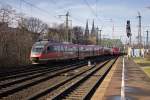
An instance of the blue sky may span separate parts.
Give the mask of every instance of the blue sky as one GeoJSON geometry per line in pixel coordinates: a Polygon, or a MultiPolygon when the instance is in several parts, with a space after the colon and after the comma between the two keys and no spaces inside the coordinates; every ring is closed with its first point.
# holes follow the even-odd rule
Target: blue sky
{"type": "Polygon", "coordinates": [[[126,21],[129,20],[131,21],[131,29],[134,39],[136,35],[137,37],[137,32],[138,28],[137,27],[138,23],[137,14],[138,10],[141,13],[142,17],[142,34],[146,34],[145,30],[149,29],[150,31],[150,27],[146,27],[146,26],[150,26],[150,9],[145,8],[150,6],[150,0],[23,0],[0,0],[1,5],[2,4],[8,4],[10,5],[19,12],[25,13],[27,17],[28,16],[32,16],[37,17],[51,26],[54,23],[64,23],[65,18],[59,18],[58,15],[63,15],[68,11],[70,12],[70,16],[69,19],[72,20],[72,25],[74,26],[78,25],[79,26],[85,27],[86,20],[90,21],[89,22],[89,27],[91,27],[93,18],[95,22],[95,26],[97,26],[103,30],[102,33],[106,38],[110,37],[111,38],[120,38],[125,41],[126,41],[126,21]],[[25,2],[27,2],[34,5],[39,8],[32,7],[28,4],[25,2]],[[114,25],[114,32],[112,31],[113,27],[114,25]],[[37,9],[40,8],[41,10],[37,9]]]}

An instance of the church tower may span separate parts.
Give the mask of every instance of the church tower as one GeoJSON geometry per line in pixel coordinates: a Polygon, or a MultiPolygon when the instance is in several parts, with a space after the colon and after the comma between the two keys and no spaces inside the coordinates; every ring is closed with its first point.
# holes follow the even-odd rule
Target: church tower
{"type": "Polygon", "coordinates": [[[87,19],[86,25],[85,32],[84,36],[86,41],[89,39],[89,29],[88,25],[88,21],[87,19]]]}
{"type": "Polygon", "coordinates": [[[96,32],[94,24],[94,19],[93,22],[91,32],[91,37],[96,37],[96,32]]]}

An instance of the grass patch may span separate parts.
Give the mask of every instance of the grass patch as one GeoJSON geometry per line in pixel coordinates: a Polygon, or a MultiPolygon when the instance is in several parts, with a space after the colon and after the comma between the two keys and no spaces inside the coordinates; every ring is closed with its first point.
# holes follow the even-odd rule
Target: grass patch
{"type": "Polygon", "coordinates": [[[142,68],[145,73],[150,77],[150,66],[142,68]]]}
{"type": "Polygon", "coordinates": [[[147,60],[146,58],[136,57],[138,58],[133,58],[135,63],[139,64],[142,68],[142,69],[150,78],[150,60],[147,60]]]}
{"type": "MultiPolygon", "coordinates": [[[[150,60],[145,59],[147,58],[136,57],[138,58],[133,58],[135,63],[140,64],[146,64],[147,66],[147,63],[150,67],[150,60]]],[[[144,67],[145,67],[145,66],[144,65],[144,67]]]]}

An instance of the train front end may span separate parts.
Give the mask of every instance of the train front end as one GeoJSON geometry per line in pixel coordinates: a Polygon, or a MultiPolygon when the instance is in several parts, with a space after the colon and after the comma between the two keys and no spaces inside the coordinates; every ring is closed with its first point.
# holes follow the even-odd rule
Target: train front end
{"type": "Polygon", "coordinates": [[[44,46],[33,46],[31,52],[30,57],[30,61],[31,59],[32,64],[36,64],[40,63],[40,58],[42,55],[42,51],[43,53],[44,46]]]}
{"type": "Polygon", "coordinates": [[[30,61],[33,63],[31,64],[35,64],[44,63],[40,60],[43,55],[45,48],[45,44],[46,46],[47,42],[39,41],[40,42],[36,42],[32,47],[30,55],[30,61]]]}
{"type": "Polygon", "coordinates": [[[119,55],[120,53],[120,48],[116,47],[113,47],[112,50],[112,55],[119,55]]]}

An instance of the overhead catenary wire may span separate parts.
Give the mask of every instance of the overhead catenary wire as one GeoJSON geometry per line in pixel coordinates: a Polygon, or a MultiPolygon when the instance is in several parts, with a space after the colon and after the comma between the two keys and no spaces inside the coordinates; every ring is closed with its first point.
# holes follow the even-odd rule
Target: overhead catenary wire
{"type": "MultiPolygon", "coordinates": [[[[56,1],[55,0],[51,0],[53,4],[55,4],[56,5],[58,9],[61,9],[65,7],[58,5],[56,1]]],[[[83,24],[82,20],[81,20],[78,18],[74,16],[70,15],[70,17],[82,24],[83,24]]],[[[63,10],[66,12],[67,12],[64,8],[63,10]]],[[[70,13],[70,12],[69,11],[69,13],[70,13]]]]}
{"type": "MultiPolygon", "coordinates": [[[[9,4],[11,3],[5,0],[4,2],[0,1],[2,5],[3,4],[4,4],[12,6],[14,8],[16,9],[14,10],[18,10],[19,8],[20,12],[19,10],[20,14],[24,14],[22,13],[32,16],[32,14],[31,14],[33,10],[33,8],[37,9],[43,13],[48,15],[49,16],[50,14],[51,13],[47,11],[39,7],[38,7],[35,5],[31,3],[24,0],[20,0],[19,5],[18,7],[14,6],[11,5],[13,4],[9,4]],[[30,8],[31,13],[29,14],[30,13],[25,13],[22,6],[23,6],[23,3],[28,5],[32,8],[30,8]]],[[[51,16],[53,17],[58,19],[56,16],[51,16]]],[[[47,17],[45,16],[42,17],[47,18],[49,18],[47,17]]],[[[50,16],[49,19],[50,18],[51,18],[50,16]]],[[[60,20],[61,19],[59,19],[59,20],[60,20]]]]}
{"type": "Polygon", "coordinates": [[[31,6],[32,7],[37,9],[49,15],[51,13],[47,11],[31,3],[24,0],[22,0],[23,2],[31,6]]]}
{"type": "MultiPolygon", "coordinates": [[[[31,6],[32,7],[37,9],[49,15],[50,12],[47,11],[31,3],[24,0],[22,0],[23,2],[31,6]]],[[[97,15],[93,9],[91,7],[87,1],[85,0],[86,2],[86,3],[91,10],[95,17],[96,15],[97,19],[101,21],[101,19],[99,19],[97,15]]],[[[57,2],[54,0],[52,0],[50,1],[58,7],[58,9],[61,9],[62,7],[57,5],[57,2]]],[[[81,21],[81,20],[74,16],[71,16],[73,19],[83,24],[81,21]]],[[[60,19],[58,17],[54,16],[52,17],[54,17],[58,19],[60,19]]],[[[96,0],[96,4],[97,2],[97,0],[96,0]]]]}
{"type": "MultiPolygon", "coordinates": [[[[57,20],[61,20],[62,22],[62,19],[58,18],[56,15],[51,13],[46,10],[39,7],[31,3],[24,0],[22,0],[24,3],[29,5],[34,8],[39,10],[43,13],[47,14],[48,16],[53,15],[55,15],[51,17],[53,17],[57,19],[57,20]]],[[[56,2],[54,0],[50,0],[55,4],[56,2]]],[[[55,13],[56,13],[56,12],[55,11],[55,13]]],[[[44,15],[44,17],[45,17],[45,16],[44,15]]]]}
{"type": "MultiPolygon", "coordinates": [[[[84,0],[85,3],[91,12],[96,18],[98,20],[101,22],[103,21],[98,17],[97,12],[94,11],[94,10],[90,5],[87,0],[84,0]]],[[[96,0],[96,1],[96,3],[99,1],[96,0]]],[[[98,4],[96,4],[96,5],[97,5],[98,4]]]]}
{"type": "Polygon", "coordinates": [[[57,8],[60,9],[64,9],[66,7],[60,6],[58,6],[57,2],[54,0],[50,0],[53,4],[57,5],[57,8]]]}
{"type": "Polygon", "coordinates": [[[98,5],[98,0],[95,1],[96,7],[96,11],[94,11],[94,10],[90,5],[87,0],[84,0],[84,1],[86,5],[89,9],[93,15],[94,15],[98,22],[99,20],[102,24],[100,29],[102,30],[104,26],[104,24],[101,18],[100,19],[97,13],[98,13],[97,3],[98,5]]]}
{"type": "MultiPolygon", "coordinates": [[[[19,4],[20,2],[19,7],[16,8],[17,9],[21,10],[18,12],[23,13],[23,6],[22,8],[23,4],[26,4],[30,6],[31,8],[30,7],[31,14],[30,12],[31,16],[33,15],[32,11],[33,13],[33,8],[34,8],[42,12],[43,13],[48,14],[46,15],[51,15],[49,14],[51,13],[46,10],[39,7],[34,4],[33,4],[28,1],[24,0],[20,0],[19,4]]],[[[70,17],[74,19],[74,20],[79,22],[79,23],[83,24],[83,22],[84,21],[80,20],[80,18],[73,16],[70,17]]],[[[56,5],[59,9],[63,7],[59,6],[58,6],[57,2],[55,0],[51,0],[52,3],[56,5]]],[[[62,20],[60,18],[56,17],[56,15],[52,16],[57,19],[62,20]]],[[[95,14],[94,9],[93,11],[91,7],[91,9],[92,11],[95,16],[96,16],[96,12],[95,14]]],[[[89,7],[91,6],[87,3],[89,6],[89,7]]],[[[45,15],[44,17],[46,17],[45,15]]],[[[96,1],[97,1],[98,0],[96,0],[96,1]]],[[[15,8],[14,6],[13,7],[15,8]]],[[[55,13],[56,13],[56,12],[55,11],[55,13]]]]}
{"type": "MultiPolygon", "coordinates": [[[[45,12],[45,13],[49,15],[49,12],[34,5],[24,0],[22,1],[25,2],[27,4],[28,4],[33,7],[45,12]]],[[[63,7],[62,6],[58,6],[56,1],[55,0],[51,0],[53,4],[54,4],[59,8],[57,9],[62,9],[63,7]]],[[[71,17],[77,21],[81,23],[81,22],[82,21],[77,18],[73,16],[69,16],[71,17]]],[[[55,16],[54,17],[56,18],[60,20],[61,20],[61,19],[55,16]]],[[[65,10],[64,9],[64,11],[65,11],[65,10]]],[[[56,12],[55,11],[55,13],[56,13],[56,12]]],[[[82,24],[83,24],[83,23],[82,22],[82,24]]]]}

